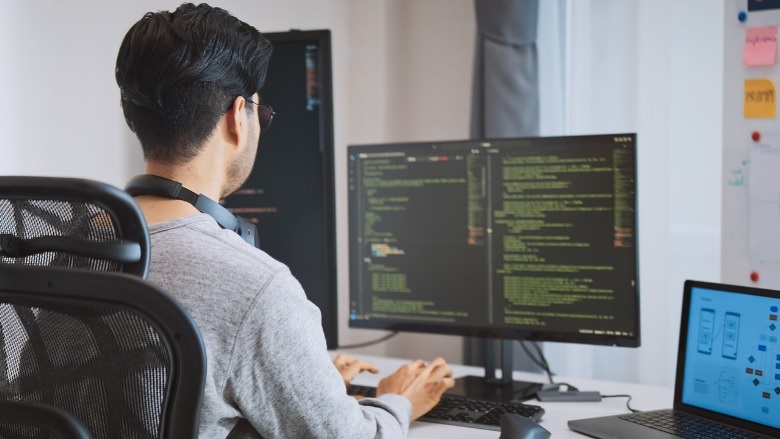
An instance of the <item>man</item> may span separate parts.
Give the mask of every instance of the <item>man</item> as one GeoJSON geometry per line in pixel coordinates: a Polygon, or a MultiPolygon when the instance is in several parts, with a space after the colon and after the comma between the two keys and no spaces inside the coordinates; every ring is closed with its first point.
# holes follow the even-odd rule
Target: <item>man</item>
{"type": "MultiPolygon", "coordinates": [[[[337,357],[335,369],[327,352],[318,309],[306,299],[304,292],[285,266],[250,245],[232,231],[223,229],[210,217],[184,201],[145,194],[136,198],[149,224],[152,242],[150,281],[174,295],[190,311],[203,336],[208,356],[208,374],[201,416],[201,438],[250,437],[405,437],[409,423],[433,407],[444,391],[454,385],[449,367],[439,358],[428,364],[414,361],[380,382],[377,397],[358,400],[346,395],[344,384],[363,370],[375,371],[373,365],[345,356],[337,357]]],[[[258,94],[264,81],[272,47],[257,30],[220,9],[204,5],[185,4],[172,12],[148,13],[129,30],[118,52],[116,74],[126,121],[142,143],[147,173],[179,182],[187,189],[217,201],[239,188],[251,172],[262,130],[268,126],[272,112],[258,94]]]]}

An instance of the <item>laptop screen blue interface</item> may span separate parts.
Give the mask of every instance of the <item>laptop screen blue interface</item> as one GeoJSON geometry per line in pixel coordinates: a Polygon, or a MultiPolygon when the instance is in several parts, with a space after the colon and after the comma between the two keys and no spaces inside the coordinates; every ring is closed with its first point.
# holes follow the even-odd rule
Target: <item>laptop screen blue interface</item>
{"type": "Polygon", "coordinates": [[[682,403],[777,428],[780,427],[780,323],[780,299],[692,287],[682,395],[682,403]]]}

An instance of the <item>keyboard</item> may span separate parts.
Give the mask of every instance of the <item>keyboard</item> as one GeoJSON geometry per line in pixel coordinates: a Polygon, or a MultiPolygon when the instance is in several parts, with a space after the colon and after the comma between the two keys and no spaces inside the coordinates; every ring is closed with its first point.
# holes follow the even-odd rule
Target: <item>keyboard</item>
{"type": "Polygon", "coordinates": [[[671,411],[656,411],[647,413],[636,413],[620,417],[622,419],[661,431],[683,438],[688,439],[729,438],[742,439],[760,439],[763,437],[739,430],[728,426],[705,420],[687,414],[671,411]]]}
{"type": "MultiPolygon", "coordinates": [[[[538,406],[512,402],[504,402],[486,401],[451,395],[445,393],[438,404],[431,410],[419,419],[419,421],[445,424],[500,431],[501,416],[506,413],[518,414],[538,422],[544,413],[544,409],[538,406]]],[[[349,385],[347,389],[347,393],[354,396],[375,397],[377,388],[371,386],[349,385]]]]}

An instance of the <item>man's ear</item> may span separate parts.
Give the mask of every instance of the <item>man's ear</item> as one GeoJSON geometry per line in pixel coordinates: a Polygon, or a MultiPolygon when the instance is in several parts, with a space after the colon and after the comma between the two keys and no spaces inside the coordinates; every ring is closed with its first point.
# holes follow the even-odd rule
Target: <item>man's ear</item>
{"type": "Polygon", "coordinates": [[[247,135],[248,126],[247,125],[248,122],[245,117],[245,110],[246,102],[245,98],[241,96],[237,96],[234,100],[232,105],[225,114],[225,140],[234,145],[242,145],[243,137],[247,135]]]}

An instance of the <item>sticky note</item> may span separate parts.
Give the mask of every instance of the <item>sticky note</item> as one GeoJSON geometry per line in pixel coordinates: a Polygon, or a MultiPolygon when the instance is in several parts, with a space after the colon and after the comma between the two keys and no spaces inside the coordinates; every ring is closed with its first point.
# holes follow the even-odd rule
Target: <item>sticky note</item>
{"type": "Polygon", "coordinates": [[[775,87],[773,83],[770,79],[749,79],[744,81],[744,118],[776,118],[776,98],[775,87]]]}
{"type": "Polygon", "coordinates": [[[768,26],[764,27],[746,28],[746,35],[743,50],[743,65],[748,66],[770,66],[775,64],[777,56],[777,26],[768,26]]]}

